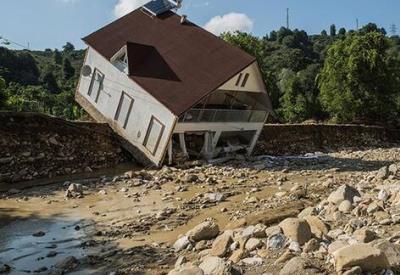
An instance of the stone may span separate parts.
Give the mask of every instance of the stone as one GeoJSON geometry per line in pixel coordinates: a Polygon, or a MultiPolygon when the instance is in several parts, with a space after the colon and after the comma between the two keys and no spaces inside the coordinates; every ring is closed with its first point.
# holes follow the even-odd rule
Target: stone
{"type": "Polygon", "coordinates": [[[351,269],[344,272],[343,273],[342,275],[360,275],[362,274],[362,270],[361,267],[357,266],[356,266],[352,268],[351,269]]]}
{"type": "Polygon", "coordinates": [[[329,243],[328,249],[328,253],[332,255],[334,252],[340,249],[349,245],[349,243],[343,240],[339,240],[335,241],[330,244],[329,243]]]}
{"type": "Polygon", "coordinates": [[[46,256],[46,257],[51,258],[55,257],[59,254],[55,251],[49,251],[46,256]]]}
{"type": "Polygon", "coordinates": [[[279,249],[283,248],[286,242],[286,238],[285,235],[281,234],[275,234],[277,235],[270,236],[267,241],[267,248],[270,249],[279,249]]]}
{"type": "Polygon", "coordinates": [[[198,225],[192,229],[187,232],[186,235],[189,239],[194,241],[197,242],[203,240],[209,240],[215,237],[219,234],[219,227],[215,222],[211,221],[207,221],[198,225]]]}
{"type": "Polygon", "coordinates": [[[186,257],[182,255],[181,256],[180,255],[175,263],[175,268],[178,268],[184,265],[187,261],[186,257]]]}
{"type": "Polygon", "coordinates": [[[386,240],[375,240],[369,244],[372,245],[372,246],[384,252],[391,268],[399,269],[400,267],[400,245],[398,244],[392,243],[386,240]]]}
{"type": "Polygon", "coordinates": [[[42,231],[38,231],[34,233],[33,232],[32,236],[37,237],[41,237],[45,236],[46,233],[42,231]]]}
{"type": "Polygon", "coordinates": [[[353,234],[354,239],[355,239],[359,242],[364,243],[368,243],[372,241],[376,238],[376,236],[375,232],[372,231],[367,229],[359,229],[353,232],[353,234]]]}
{"type": "Polygon", "coordinates": [[[239,249],[234,251],[233,251],[232,255],[229,257],[229,261],[232,261],[234,263],[238,263],[246,254],[245,250],[243,249],[239,249]]]}
{"type": "Polygon", "coordinates": [[[173,247],[176,252],[178,252],[185,249],[190,245],[190,241],[188,237],[187,236],[183,236],[177,240],[174,244],[173,247]]]}
{"type": "Polygon", "coordinates": [[[56,263],[55,266],[56,268],[65,271],[69,271],[74,269],[78,266],[79,262],[76,258],[72,256],[69,256],[56,263]]]}
{"type": "Polygon", "coordinates": [[[82,193],[83,191],[83,186],[80,184],[75,183],[71,183],[68,188],[67,190],[71,192],[78,193],[82,193]]]}
{"type": "Polygon", "coordinates": [[[226,255],[229,250],[229,247],[233,240],[232,238],[233,234],[233,231],[227,230],[221,235],[216,238],[213,243],[211,250],[211,255],[213,256],[222,257],[226,255]]]}
{"type": "Polygon", "coordinates": [[[298,218],[303,219],[307,216],[311,215],[315,215],[316,213],[316,211],[314,207],[308,207],[304,209],[298,214],[298,218]]]}
{"type": "Polygon", "coordinates": [[[277,225],[278,226],[274,226],[268,227],[265,231],[266,237],[274,236],[275,235],[280,234],[282,233],[282,229],[277,225]]]}
{"type": "Polygon", "coordinates": [[[167,274],[169,275],[204,275],[204,273],[202,269],[198,267],[190,265],[186,266],[184,266],[178,267],[172,270],[167,274]]]}
{"type": "Polygon", "coordinates": [[[299,243],[296,241],[291,241],[288,248],[289,250],[298,253],[296,252],[301,252],[301,248],[299,243]]]}
{"type": "Polygon", "coordinates": [[[263,263],[263,259],[259,257],[253,257],[249,258],[245,258],[241,260],[242,263],[246,265],[253,266],[261,266],[263,263]]]}
{"type": "Polygon", "coordinates": [[[312,234],[318,238],[321,238],[326,235],[329,231],[328,227],[321,219],[316,216],[306,216],[305,219],[310,227],[311,231],[312,234]]]}
{"type": "Polygon", "coordinates": [[[352,211],[353,207],[352,203],[349,200],[345,200],[343,201],[339,204],[338,209],[339,211],[345,214],[349,214],[352,211]]]}
{"type": "Polygon", "coordinates": [[[221,202],[225,200],[225,195],[222,193],[208,193],[204,194],[204,197],[208,202],[213,203],[217,203],[221,202]]]}
{"type": "Polygon", "coordinates": [[[383,180],[387,179],[389,175],[389,170],[387,166],[383,166],[385,167],[380,168],[377,173],[377,178],[383,180]]]}
{"type": "Polygon", "coordinates": [[[338,205],[343,201],[346,200],[350,201],[351,203],[355,202],[353,200],[355,196],[361,197],[360,193],[354,188],[346,184],[341,186],[335,191],[330,194],[327,200],[329,202],[338,205]]]}
{"type": "Polygon", "coordinates": [[[388,168],[389,173],[392,175],[396,175],[398,171],[398,168],[396,164],[391,164],[388,168]]]}
{"type": "Polygon", "coordinates": [[[251,237],[262,238],[266,237],[266,232],[265,234],[266,226],[262,224],[258,224],[254,226],[249,226],[245,228],[242,232],[242,236],[245,237],[251,237]]]}
{"type": "Polygon", "coordinates": [[[303,252],[308,253],[316,251],[320,248],[320,244],[316,239],[312,239],[306,243],[303,248],[303,252]]]}
{"type": "Polygon", "coordinates": [[[390,267],[388,260],[385,255],[382,251],[370,245],[366,244],[352,244],[339,249],[334,252],[333,255],[336,271],[339,272],[352,267],[357,266],[361,268],[363,272],[370,272],[379,271],[390,267]]]}
{"type": "Polygon", "coordinates": [[[312,264],[310,260],[302,257],[295,257],[291,259],[290,259],[281,270],[278,275],[294,275],[292,274],[301,275],[305,275],[318,274],[319,270],[312,264]]]}
{"type": "Polygon", "coordinates": [[[274,263],[276,265],[287,262],[289,260],[295,256],[295,254],[293,254],[290,250],[286,250],[274,263]]]}
{"type": "Polygon", "coordinates": [[[231,271],[231,267],[230,264],[225,261],[224,259],[217,257],[206,257],[199,266],[203,271],[205,275],[229,275],[231,274],[230,269],[231,271]]]}
{"type": "Polygon", "coordinates": [[[282,228],[282,229],[285,236],[291,240],[299,242],[300,245],[302,245],[311,239],[311,235],[312,235],[310,227],[308,223],[304,220],[296,218],[287,218],[278,225],[282,228]]]}
{"type": "Polygon", "coordinates": [[[378,194],[377,198],[382,201],[384,201],[384,202],[388,200],[389,196],[389,193],[385,190],[382,189],[378,194]]]}
{"type": "Polygon", "coordinates": [[[250,252],[256,249],[261,247],[263,244],[263,243],[260,239],[256,238],[251,238],[246,242],[245,247],[245,249],[250,252]]]}
{"type": "Polygon", "coordinates": [[[184,181],[188,183],[192,183],[197,182],[199,178],[198,177],[197,175],[193,174],[189,174],[185,177],[184,181]]]}

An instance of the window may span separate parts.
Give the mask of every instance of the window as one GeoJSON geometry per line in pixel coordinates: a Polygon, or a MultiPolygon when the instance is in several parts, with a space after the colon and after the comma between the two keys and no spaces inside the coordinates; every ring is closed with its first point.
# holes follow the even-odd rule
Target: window
{"type": "Polygon", "coordinates": [[[117,122],[122,128],[126,129],[129,119],[131,113],[134,100],[128,95],[124,92],[122,92],[118,107],[114,118],[117,122]]]}
{"type": "Polygon", "coordinates": [[[245,86],[247,82],[249,77],[249,73],[246,73],[243,81],[241,87],[245,87],[245,86]]]}
{"type": "Polygon", "coordinates": [[[104,77],[104,74],[99,71],[100,70],[95,69],[93,74],[91,82],[88,93],[89,97],[95,101],[97,103],[99,96],[100,90],[102,89],[104,77]]]}
{"type": "Polygon", "coordinates": [[[165,126],[156,118],[153,115],[152,117],[147,131],[143,145],[147,148],[152,155],[155,155],[157,151],[160,141],[164,131],[165,126]]]}
{"type": "Polygon", "coordinates": [[[241,80],[243,75],[244,74],[240,73],[236,82],[235,86],[239,86],[241,80]]]}

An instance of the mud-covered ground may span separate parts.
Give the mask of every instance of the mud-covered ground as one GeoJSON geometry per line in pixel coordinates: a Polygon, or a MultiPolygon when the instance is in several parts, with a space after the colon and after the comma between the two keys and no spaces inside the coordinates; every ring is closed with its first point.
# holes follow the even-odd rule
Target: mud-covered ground
{"type": "MultiPolygon", "coordinates": [[[[241,159],[218,165],[192,163],[185,168],[165,167],[160,170],[142,170],[138,168],[112,176],[103,176],[80,181],[64,181],[43,186],[24,189],[16,185],[0,195],[0,273],[23,274],[33,273],[46,274],[166,274],[176,267],[176,271],[187,262],[196,267],[210,254],[216,236],[199,241],[193,241],[178,250],[175,242],[196,226],[207,220],[211,220],[218,225],[220,234],[231,228],[235,235],[243,235],[243,230],[252,225],[264,225],[263,230],[270,228],[289,217],[297,217],[302,210],[311,207],[318,208],[331,193],[344,184],[355,187],[372,198],[376,197],[381,185],[400,186],[396,173],[384,178],[378,178],[378,170],[393,164],[400,164],[400,148],[349,150],[326,154],[309,154],[304,156],[282,157],[275,158],[270,156],[258,157],[250,161],[241,159]],[[179,263],[175,264],[180,255],[179,263]]],[[[246,255],[233,262],[230,258],[236,248],[230,247],[220,258],[229,263],[230,273],[257,274],[269,273],[278,274],[289,260],[297,255],[312,260],[313,273],[331,274],[335,272],[335,266],[331,263],[329,254],[321,249],[310,253],[296,249],[290,248],[290,241],[276,249],[269,249],[266,244],[268,236],[261,235],[262,244],[248,248],[246,255]],[[285,253],[291,255],[283,259],[285,253]]],[[[373,229],[378,238],[388,238],[398,233],[399,227],[392,214],[390,222],[380,224],[380,219],[389,219],[382,213],[379,217],[372,217],[377,223],[373,229]]],[[[319,212],[319,216],[332,230],[342,228],[351,217],[343,218],[343,224],[327,217],[325,212],[319,212]]],[[[313,237],[321,243],[335,240],[313,237]]]]}

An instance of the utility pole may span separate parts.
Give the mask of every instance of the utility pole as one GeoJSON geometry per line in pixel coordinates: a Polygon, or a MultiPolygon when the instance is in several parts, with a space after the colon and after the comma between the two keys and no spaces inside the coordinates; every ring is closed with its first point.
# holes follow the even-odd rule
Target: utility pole
{"type": "Polygon", "coordinates": [[[286,11],[286,28],[289,29],[290,25],[289,8],[287,8],[286,11]]]}
{"type": "Polygon", "coordinates": [[[356,22],[356,30],[359,30],[359,21],[357,17],[356,22]]]}
{"type": "Polygon", "coordinates": [[[396,36],[397,32],[397,26],[395,24],[391,24],[390,28],[390,32],[392,36],[396,36]]]}

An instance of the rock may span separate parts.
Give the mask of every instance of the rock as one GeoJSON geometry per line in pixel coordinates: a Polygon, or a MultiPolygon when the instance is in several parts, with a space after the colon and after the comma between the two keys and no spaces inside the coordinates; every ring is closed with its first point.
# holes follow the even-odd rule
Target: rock
{"type": "Polygon", "coordinates": [[[5,264],[2,264],[0,261],[0,274],[5,273],[9,273],[11,271],[11,267],[9,265],[5,264]]]}
{"type": "Polygon", "coordinates": [[[330,244],[329,243],[328,249],[328,253],[332,255],[334,252],[340,249],[349,245],[349,243],[343,240],[339,240],[335,241],[330,244]]]}
{"type": "Polygon", "coordinates": [[[387,191],[382,189],[378,194],[377,198],[382,201],[384,201],[384,202],[388,200],[389,196],[388,192],[387,191]]]}
{"type": "Polygon", "coordinates": [[[362,273],[362,269],[360,268],[362,267],[356,266],[352,268],[351,269],[344,272],[343,271],[343,275],[361,275],[362,273]]]}
{"type": "Polygon", "coordinates": [[[250,252],[256,249],[261,247],[263,244],[263,242],[259,239],[255,238],[251,238],[246,242],[245,247],[245,249],[250,252]]]}
{"type": "Polygon", "coordinates": [[[345,214],[349,214],[352,211],[353,207],[352,203],[350,201],[346,200],[343,201],[339,204],[338,209],[339,211],[345,214]]]}
{"type": "Polygon", "coordinates": [[[37,237],[41,237],[45,236],[46,233],[42,231],[38,231],[34,233],[33,232],[32,236],[37,237]]]}
{"type": "Polygon", "coordinates": [[[250,258],[245,258],[241,260],[242,263],[246,265],[253,266],[261,266],[263,263],[263,259],[259,257],[254,257],[250,258]]]}
{"type": "Polygon", "coordinates": [[[70,184],[67,190],[71,192],[80,193],[84,192],[83,191],[83,188],[81,184],[73,183],[71,184],[70,184]]]}
{"type": "Polygon", "coordinates": [[[215,237],[219,234],[219,227],[215,222],[211,221],[207,221],[198,225],[192,229],[187,232],[186,235],[191,240],[195,241],[195,242],[203,240],[209,240],[215,237]]]}
{"type": "Polygon", "coordinates": [[[375,232],[372,231],[367,229],[358,229],[353,233],[353,237],[359,242],[366,243],[368,243],[372,241],[376,238],[376,236],[375,232]]]}
{"type": "Polygon", "coordinates": [[[225,256],[229,249],[229,247],[233,240],[232,238],[233,234],[233,231],[227,230],[221,235],[216,238],[213,243],[211,251],[211,255],[214,256],[221,257],[225,256]]]}
{"type": "Polygon", "coordinates": [[[303,219],[307,216],[311,215],[315,215],[316,213],[315,208],[313,207],[308,207],[304,209],[298,214],[298,218],[303,219]]]}
{"type": "Polygon", "coordinates": [[[231,265],[221,258],[217,257],[206,257],[199,266],[203,271],[205,275],[230,275],[231,273],[231,265]]]}
{"type": "Polygon", "coordinates": [[[174,269],[169,272],[168,275],[204,275],[204,274],[203,270],[198,267],[189,265],[191,266],[182,266],[174,269]]]}
{"type": "Polygon", "coordinates": [[[274,263],[274,265],[276,265],[287,262],[289,260],[295,256],[295,254],[294,254],[289,250],[285,251],[274,263]]]}
{"type": "Polygon", "coordinates": [[[15,195],[21,193],[21,190],[13,188],[12,188],[8,190],[8,193],[11,195],[15,195]]]}
{"type": "Polygon", "coordinates": [[[353,199],[355,196],[361,197],[360,193],[354,188],[346,184],[341,186],[337,189],[337,190],[331,193],[328,198],[327,201],[335,204],[338,205],[343,201],[346,200],[350,201],[352,203],[354,202],[353,199]]]}
{"type": "Polygon", "coordinates": [[[393,175],[396,175],[398,171],[398,168],[396,164],[391,164],[388,168],[389,173],[393,175]]]}
{"type": "Polygon", "coordinates": [[[229,261],[232,261],[234,263],[238,263],[246,254],[245,250],[243,249],[239,249],[234,251],[233,251],[232,255],[229,257],[229,261]]]}
{"type": "Polygon", "coordinates": [[[373,202],[369,204],[367,209],[367,213],[372,214],[381,210],[382,208],[381,202],[382,204],[382,202],[373,201],[373,202]]]}
{"type": "Polygon", "coordinates": [[[254,226],[249,226],[242,231],[242,236],[245,237],[251,237],[262,238],[266,237],[265,229],[266,231],[266,226],[262,224],[258,224],[254,226]]]}
{"type": "Polygon", "coordinates": [[[372,242],[371,241],[370,245],[384,252],[391,268],[399,269],[400,267],[400,245],[398,244],[392,243],[386,240],[376,240],[372,242]]]}
{"type": "Polygon", "coordinates": [[[286,237],[282,234],[275,234],[277,235],[270,236],[267,241],[267,248],[270,249],[279,249],[283,248],[286,242],[286,237]]]}
{"type": "Polygon", "coordinates": [[[186,176],[184,180],[187,183],[192,183],[197,182],[199,178],[198,177],[197,175],[193,174],[190,174],[186,175],[186,176]]]}
{"type": "Polygon", "coordinates": [[[302,245],[311,239],[311,230],[309,224],[304,220],[296,218],[287,218],[278,225],[282,228],[282,229],[285,236],[291,240],[299,242],[300,245],[302,245]]]}
{"type": "Polygon", "coordinates": [[[311,263],[311,261],[305,258],[301,257],[294,257],[286,263],[279,273],[279,275],[294,275],[292,274],[301,275],[305,275],[318,274],[319,270],[311,263]]]}
{"type": "Polygon", "coordinates": [[[182,255],[181,256],[180,255],[175,263],[175,268],[178,268],[183,266],[187,261],[186,257],[182,255]]]}
{"type": "Polygon", "coordinates": [[[385,167],[380,168],[377,173],[377,178],[383,180],[387,179],[389,175],[389,170],[387,166],[383,166],[385,167]]]}
{"type": "Polygon", "coordinates": [[[313,252],[318,250],[320,246],[320,244],[316,239],[312,239],[306,243],[303,248],[303,252],[308,253],[313,252]]]}
{"type": "Polygon", "coordinates": [[[289,250],[298,253],[296,252],[301,252],[301,248],[299,243],[296,241],[291,241],[288,248],[289,250]]]}
{"type": "Polygon", "coordinates": [[[351,267],[357,266],[361,267],[363,272],[372,272],[381,270],[389,267],[389,262],[385,255],[382,251],[367,244],[353,244],[339,249],[333,253],[336,271],[339,272],[351,267]]]}
{"type": "Polygon", "coordinates": [[[178,252],[186,248],[190,243],[190,241],[188,237],[187,236],[183,236],[177,240],[174,244],[173,247],[176,252],[178,252]]]}
{"type": "Polygon", "coordinates": [[[274,236],[275,235],[280,234],[282,233],[282,229],[277,225],[278,226],[274,226],[268,227],[265,231],[266,237],[274,236]]]}
{"type": "Polygon", "coordinates": [[[206,193],[205,195],[204,193],[204,198],[207,199],[208,202],[212,203],[216,203],[221,202],[225,200],[225,195],[222,193],[206,193]]]}
{"type": "Polygon", "coordinates": [[[318,238],[321,238],[326,235],[329,231],[328,226],[316,216],[306,216],[305,219],[309,225],[311,230],[311,233],[318,238]]]}
{"type": "Polygon", "coordinates": [[[107,195],[107,191],[103,189],[99,191],[98,194],[101,195],[107,195]]]}
{"type": "Polygon", "coordinates": [[[59,254],[55,251],[49,251],[46,256],[46,257],[51,258],[56,256],[59,254]]]}
{"type": "Polygon", "coordinates": [[[69,256],[60,261],[55,264],[55,268],[59,269],[63,271],[70,271],[74,269],[78,266],[79,262],[76,258],[72,256],[69,256]]]}

